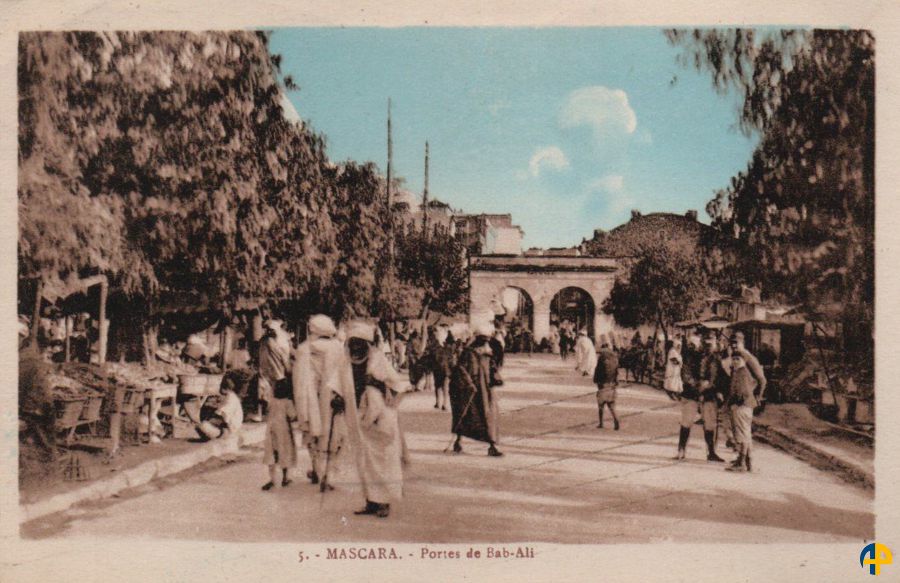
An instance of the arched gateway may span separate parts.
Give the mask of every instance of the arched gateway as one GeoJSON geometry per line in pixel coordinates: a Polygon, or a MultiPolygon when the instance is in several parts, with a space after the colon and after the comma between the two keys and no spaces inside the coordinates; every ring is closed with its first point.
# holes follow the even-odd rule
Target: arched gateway
{"type": "Polygon", "coordinates": [[[567,297],[567,288],[576,288],[586,293],[591,301],[582,301],[579,305],[580,323],[584,326],[588,308],[593,314],[592,325],[585,326],[592,332],[595,340],[613,330],[612,318],[601,313],[601,307],[611,291],[618,268],[617,260],[610,258],[529,256],[520,257],[476,256],[469,259],[470,291],[470,320],[475,320],[502,302],[505,288],[519,288],[531,299],[534,337],[538,343],[550,334],[551,312],[558,314],[560,310],[571,308],[561,304],[554,309],[553,302],[567,297]]]}

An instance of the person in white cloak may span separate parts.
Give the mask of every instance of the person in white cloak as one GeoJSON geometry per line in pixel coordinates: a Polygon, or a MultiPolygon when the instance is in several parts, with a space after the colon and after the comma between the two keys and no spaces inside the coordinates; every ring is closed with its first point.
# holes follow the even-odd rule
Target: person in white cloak
{"type": "MultiPolygon", "coordinates": [[[[325,479],[329,462],[334,462],[345,443],[348,421],[356,422],[356,404],[352,398],[352,387],[344,394],[345,385],[341,384],[339,369],[344,360],[344,345],[337,337],[337,328],[329,317],[319,314],[309,318],[307,339],[296,349],[292,376],[295,406],[299,425],[310,456],[311,468],[307,476],[314,485],[325,479]],[[347,403],[346,410],[337,411],[339,399],[347,403]]],[[[323,482],[323,489],[331,486],[323,482]]]]}
{"type": "MultiPolygon", "coordinates": [[[[348,329],[347,353],[347,365],[342,368],[342,384],[351,387],[354,394],[352,399],[358,407],[358,434],[360,439],[356,457],[358,471],[366,501],[366,507],[355,513],[361,515],[373,515],[384,518],[390,514],[390,503],[402,497],[402,433],[400,427],[397,408],[403,395],[411,388],[408,380],[394,369],[382,352],[374,346],[374,331],[371,325],[364,322],[355,322],[348,329]]],[[[347,403],[348,412],[351,406],[347,403]]]]}
{"type": "Polygon", "coordinates": [[[681,394],[683,390],[683,385],[681,371],[683,360],[681,351],[682,347],[682,341],[677,338],[670,342],[667,351],[663,389],[668,393],[671,398],[675,398],[675,395],[681,394]]]}
{"type": "Polygon", "coordinates": [[[594,343],[589,338],[586,330],[582,329],[579,333],[575,346],[576,358],[576,370],[581,372],[585,376],[592,376],[597,364],[597,355],[595,351],[594,343]]]}

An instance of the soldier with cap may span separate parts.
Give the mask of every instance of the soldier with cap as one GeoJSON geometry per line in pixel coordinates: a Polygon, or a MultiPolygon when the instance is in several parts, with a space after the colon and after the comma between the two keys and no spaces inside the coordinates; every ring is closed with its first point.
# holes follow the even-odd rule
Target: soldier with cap
{"type": "Polygon", "coordinates": [[[760,362],[744,347],[744,334],[739,331],[733,334],[729,341],[732,353],[731,364],[731,377],[729,402],[732,420],[735,446],[738,456],[730,466],[726,469],[730,471],[751,471],[752,465],[751,458],[752,420],[754,409],[759,405],[766,386],[766,379],[760,362]]]}
{"type": "Polygon", "coordinates": [[[685,458],[687,445],[690,435],[691,427],[697,420],[700,414],[700,397],[701,369],[704,355],[700,352],[699,339],[696,335],[690,335],[681,355],[680,377],[682,390],[678,396],[680,404],[681,417],[678,450],[675,459],[680,460],[685,458]]]}
{"type": "Polygon", "coordinates": [[[699,381],[701,416],[703,421],[704,435],[707,446],[707,461],[716,462],[725,462],[722,458],[717,455],[716,448],[718,417],[719,406],[724,402],[725,395],[721,390],[722,384],[719,380],[720,376],[726,375],[722,369],[722,364],[716,351],[716,340],[713,332],[708,332],[704,340],[703,354],[700,368],[699,381]]]}

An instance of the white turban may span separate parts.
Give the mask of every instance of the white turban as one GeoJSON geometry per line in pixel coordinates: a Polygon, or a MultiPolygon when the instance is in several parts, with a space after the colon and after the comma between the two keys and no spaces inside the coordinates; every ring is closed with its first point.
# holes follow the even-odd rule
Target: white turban
{"type": "Polygon", "coordinates": [[[335,324],[327,315],[318,314],[311,317],[309,321],[309,332],[310,336],[321,337],[332,337],[337,334],[337,330],[335,324]]]}
{"type": "Polygon", "coordinates": [[[347,338],[357,338],[365,340],[370,343],[374,342],[375,334],[373,325],[363,321],[358,320],[350,323],[347,330],[347,338]]]}

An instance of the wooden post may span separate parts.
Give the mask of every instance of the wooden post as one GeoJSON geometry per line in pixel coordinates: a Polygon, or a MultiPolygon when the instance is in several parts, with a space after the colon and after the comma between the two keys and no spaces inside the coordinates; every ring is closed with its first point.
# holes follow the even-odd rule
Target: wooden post
{"type": "Polygon", "coordinates": [[[40,316],[43,292],[43,279],[39,277],[37,284],[31,334],[31,348],[37,353],[39,353],[38,340],[38,333],[41,319],[40,316]]]}
{"type": "Polygon", "coordinates": [[[99,332],[98,349],[98,364],[102,365],[106,362],[107,344],[107,338],[108,328],[106,320],[106,308],[108,292],[108,283],[105,279],[100,282],[101,288],[100,295],[98,331],[99,332]]]}
{"type": "Polygon", "coordinates": [[[64,320],[65,330],[65,361],[66,363],[70,362],[71,351],[70,346],[70,326],[69,324],[70,320],[70,316],[66,315],[64,320]]]}

